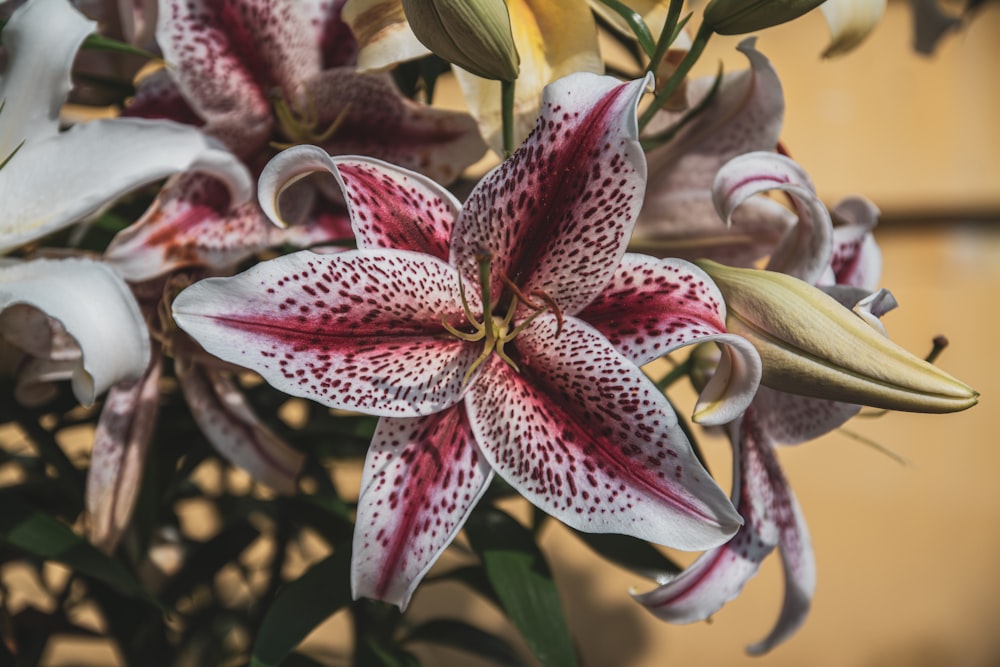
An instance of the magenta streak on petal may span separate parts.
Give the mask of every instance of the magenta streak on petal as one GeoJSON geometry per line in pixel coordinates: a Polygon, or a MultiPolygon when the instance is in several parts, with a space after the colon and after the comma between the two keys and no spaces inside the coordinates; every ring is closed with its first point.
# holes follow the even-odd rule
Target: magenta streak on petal
{"type": "Polygon", "coordinates": [[[453,213],[446,202],[411,179],[402,182],[396,179],[406,179],[405,175],[383,173],[371,165],[356,163],[338,163],[338,169],[344,181],[354,223],[358,227],[358,247],[377,247],[416,251],[447,261],[449,241],[453,224],[453,213]]]}
{"type": "Polygon", "coordinates": [[[790,179],[786,176],[764,175],[757,175],[742,179],[729,187],[726,192],[725,197],[727,201],[732,199],[734,193],[746,186],[752,183],[761,182],[769,182],[774,184],[774,187],[791,183],[790,179]]]}

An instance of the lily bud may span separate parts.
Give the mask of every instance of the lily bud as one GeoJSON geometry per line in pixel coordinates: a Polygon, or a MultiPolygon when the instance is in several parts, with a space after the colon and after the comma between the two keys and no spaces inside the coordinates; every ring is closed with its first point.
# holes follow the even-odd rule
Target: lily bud
{"type": "Polygon", "coordinates": [[[755,346],[763,362],[762,384],[779,391],[887,409],[939,413],[963,410],[977,404],[978,393],[937,367],[913,355],[878,332],[857,315],[820,290],[798,279],[777,272],[733,268],[704,260],[696,263],[711,276],[723,294],[728,312],[726,326],[730,333],[743,336],[755,346]]]}
{"type": "Polygon", "coordinates": [[[716,33],[731,35],[748,33],[780,24],[794,19],[822,4],[823,0],[711,0],[704,10],[704,23],[716,33]]]}
{"type": "Polygon", "coordinates": [[[494,80],[514,81],[519,75],[519,57],[514,43],[508,11],[504,0],[403,0],[403,7],[410,26],[417,39],[438,56],[478,76],[494,80]]]}

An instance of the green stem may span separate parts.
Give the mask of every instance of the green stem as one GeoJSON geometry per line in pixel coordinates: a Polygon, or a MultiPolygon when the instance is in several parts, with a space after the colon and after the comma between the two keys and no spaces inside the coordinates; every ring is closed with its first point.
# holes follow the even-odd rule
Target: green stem
{"type": "Polygon", "coordinates": [[[504,158],[510,157],[514,150],[514,111],[515,89],[515,81],[501,81],[502,125],[503,144],[504,158]]]}
{"type": "Polygon", "coordinates": [[[657,92],[652,103],[642,114],[639,120],[640,133],[643,130],[685,79],[689,71],[700,56],[713,32],[707,24],[703,23],[694,39],[691,47],[678,67],[661,89],[657,92]]]}
{"type": "Polygon", "coordinates": [[[680,14],[683,4],[683,0],[671,0],[666,19],[655,48],[646,71],[656,73],[663,58],[676,37],[675,33],[680,14]]]}

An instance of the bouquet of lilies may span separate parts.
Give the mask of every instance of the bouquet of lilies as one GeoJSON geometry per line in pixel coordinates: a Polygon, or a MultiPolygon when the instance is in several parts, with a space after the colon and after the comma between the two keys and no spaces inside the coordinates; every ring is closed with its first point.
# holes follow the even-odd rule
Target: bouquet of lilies
{"type": "Polygon", "coordinates": [[[296,649],[311,629],[340,609],[353,616],[352,665],[417,665],[410,645],[420,641],[455,646],[503,664],[527,664],[510,644],[461,618],[412,622],[404,612],[425,583],[452,580],[506,612],[542,665],[576,664],[554,585],[535,537],[548,517],[565,524],[608,561],[652,579],[634,600],[665,622],[703,621],[736,596],[776,547],[785,567],[785,600],[775,627],[748,651],[768,652],[802,626],[817,577],[806,523],[774,451],[835,430],[863,408],[948,413],[976,405],[975,390],[891,341],[879,318],[897,303],[881,285],[876,205],[854,196],[828,209],[780,142],[784,104],[778,75],[750,36],[739,44],[748,68],[699,79],[688,74],[713,34],[747,34],[790,20],[820,5],[834,33],[828,55],[856,46],[881,14],[880,4],[837,0],[715,0],[690,9],[681,0],[200,0],[88,1],[28,0],[7,3],[2,34],[0,284],[4,417],[33,447],[3,456],[11,475],[0,488],[0,567],[62,563],[69,573],[47,589],[57,603],[44,620],[3,603],[0,654],[34,665],[54,633],[89,633],[73,612],[86,602],[127,665],[325,664],[296,649]],[[733,448],[732,489],[723,490],[703,464],[694,423],[724,433],[733,448]],[[209,508],[217,528],[199,540],[185,511],[194,500],[209,508]],[[598,50],[599,32],[621,43],[634,62],[609,67],[598,50]],[[694,406],[677,406],[664,392],[684,379],[698,391],[694,406]],[[456,82],[463,112],[438,103],[441,82],[456,82]],[[527,526],[502,502],[520,496],[537,509],[527,526]],[[470,564],[449,569],[434,565],[446,550],[459,551],[470,564]],[[704,553],[684,569],[661,547],[704,553]],[[344,483],[341,469],[362,458],[359,485],[344,483]],[[84,447],[74,455],[64,439],[70,429],[83,433],[84,447]]]}

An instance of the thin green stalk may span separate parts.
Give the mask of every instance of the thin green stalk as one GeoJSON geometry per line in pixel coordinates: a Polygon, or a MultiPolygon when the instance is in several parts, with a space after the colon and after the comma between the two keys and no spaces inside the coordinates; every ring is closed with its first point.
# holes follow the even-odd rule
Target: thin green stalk
{"type": "Polygon", "coordinates": [[[648,72],[656,72],[669,47],[675,39],[677,26],[684,0],[671,0],[666,19],[646,70],[648,72]]]}
{"type": "Polygon", "coordinates": [[[703,23],[699,29],[690,49],[673,74],[664,85],[656,94],[653,101],[642,114],[639,120],[640,133],[678,88],[683,81],[694,64],[700,56],[713,32],[707,24],[703,23]]]}
{"type": "Polygon", "coordinates": [[[647,26],[639,13],[617,0],[601,0],[601,2],[621,17],[629,26],[646,56],[651,58],[655,50],[655,46],[652,36],[647,26]]]}
{"type": "Polygon", "coordinates": [[[514,110],[515,88],[515,81],[501,81],[502,123],[503,147],[505,159],[513,153],[514,149],[514,110]]]}

